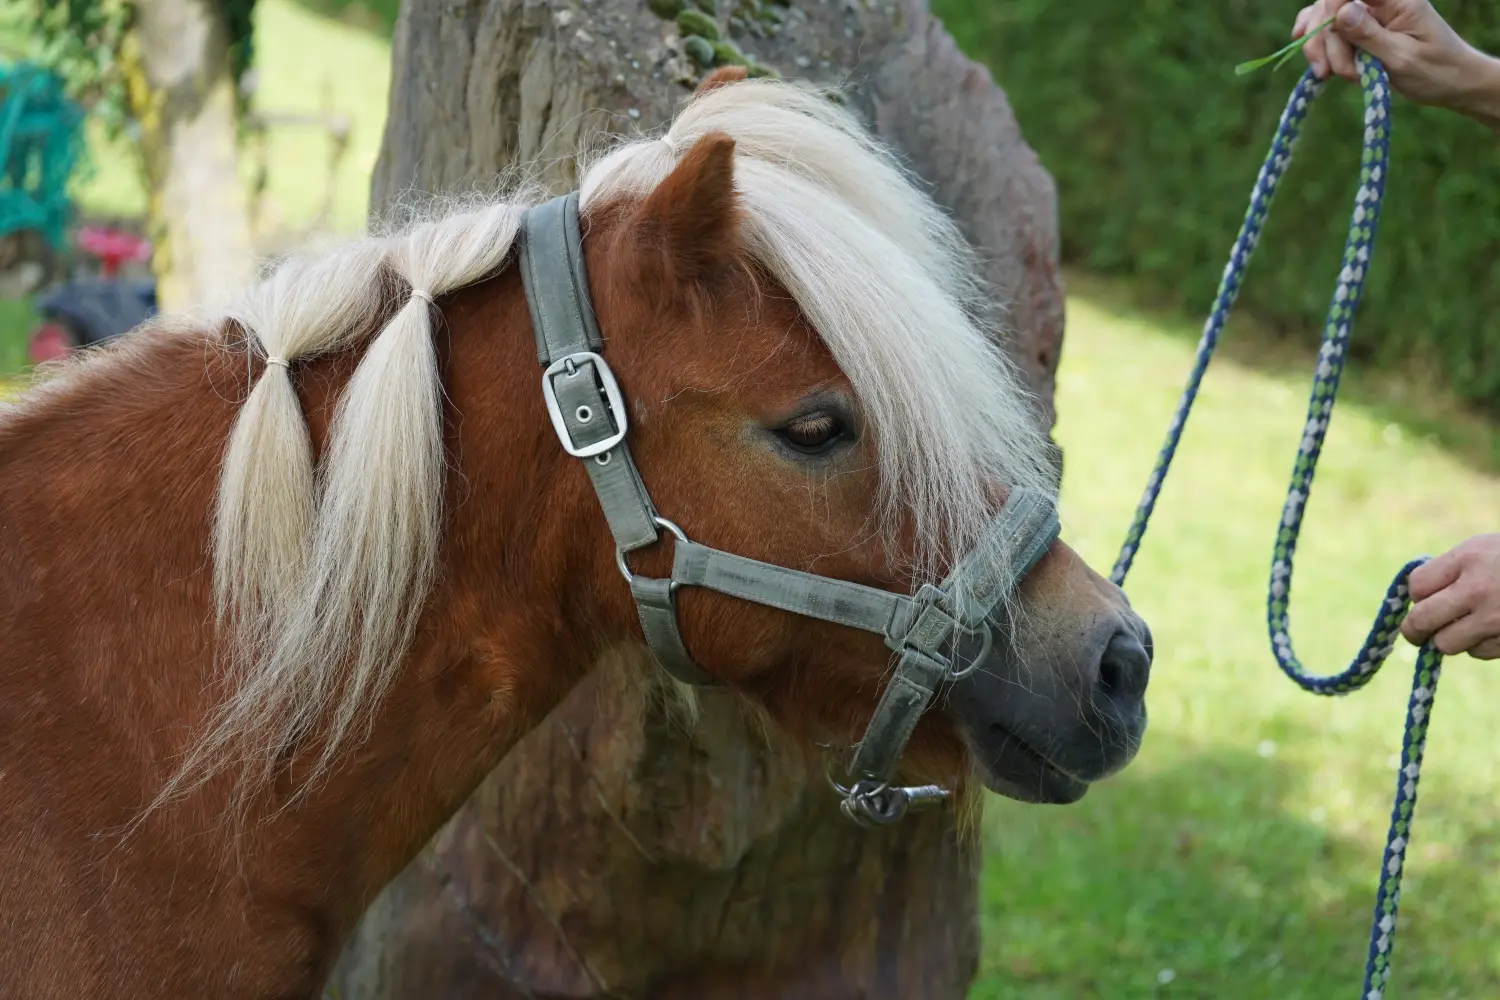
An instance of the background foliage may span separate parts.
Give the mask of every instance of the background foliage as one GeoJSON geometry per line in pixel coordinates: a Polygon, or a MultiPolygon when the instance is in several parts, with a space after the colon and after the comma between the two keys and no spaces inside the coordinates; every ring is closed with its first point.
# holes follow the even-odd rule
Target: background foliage
{"type": "MultiPolygon", "coordinates": [[[[128,119],[122,49],[132,23],[133,7],[131,0],[0,0],[0,20],[26,27],[28,43],[21,53],[30,60],[51,69],[63,79],[70,94],[100,119],[116,128],[128,119]]],[[[253,15],[255,0],[217,0],[226,27],[232,71],[238,81],[253,63],[253,15]]]]}
{"type": "Polygon", "coordinates": [[[0,13],[9,28],[26,29],[17,55],[51,70],[61,78],[69,95],[86,107],[102,123],[115,130],[127,121],[127,98],[120,56],[122,44],[131,24],[131,7],[127,0],[5,0],[0,5],[0,13]]]}
{"type": "MultiPolygon", "coordinates": [[[[1174,0],[932,0],[932,6],[968,53],[988,63],[1011,100],[1023,130],[1059,184],[1066,258],[1092,272],[1132,277],[1144,293],[1197,314],[1206,313],[1264,153],[1303,59],[1274,74],[1234,77],[1233,65],[1283,46],[1301,0],[1268,4],[1254,0],[1185,5],[1174,0]]],[[[1450,385],[1461,397],[1500,413],[1500,141],[1481,126],[1446,111],[1425,109],[1399,99],[1395,109],[1391,175],[1377,248],[1355,336],[1357,356],[1385,365],[1411,362],[1450,385]]],[[[1357,181],[1361,127],[1360,98],[1356,87],[1337,80],[1313,111],[1240,300],[1284,334],[1314,343],[1337,269],[1357,181]]],[[[1500,52],[1500,27],[1492,0],[1437,0],[1440,11],[1471,43],[1500,52]]]]}

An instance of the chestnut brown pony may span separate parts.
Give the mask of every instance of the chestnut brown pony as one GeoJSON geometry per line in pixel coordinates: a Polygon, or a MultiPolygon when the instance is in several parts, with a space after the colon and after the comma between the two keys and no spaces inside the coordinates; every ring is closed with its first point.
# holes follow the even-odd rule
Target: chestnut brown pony
{"type": "MultiPolygon", "coordinates": [[[[281,267],[224,316],[153,323],[31,390],[0,421],[0,996],[21,998],[314,998],[354,920],[520,737],[601,661],[630,662],[643,679],[655,670],[586,467],[562,449],[539,390],[531,317],[514,246],[527,207],[520,199],[456,212],[281,267]]],[[[951,224],[840,107],[806,87],[718,76],[686,105],[664,137],[625,141],[581,171],[582,250],[603,347],[622,386],[631,448],[652,503],[690,536],[744,557],[900,595],[942,578],[1017,491],[1049,494],[1052,474],[1032,408],[985,325],[974,261],[951,224]]],[[[1150,635],[1116,590],[1055,541],[993,615],[999,639],[917,726],[902,766],[914,776],[956,782],[972,771],[989,788],[1027,801],[1070,802],[1132,758],[1143,732],[1150,635]]],[[[696,588],[681,588],[676,623],[692,662],[807,742],[855,743],[886,686],[893,657],[877,635],[696,588]]],[[[665,576],[674,556],[669,538],[631,555],[627,573],[665,576]]]]}

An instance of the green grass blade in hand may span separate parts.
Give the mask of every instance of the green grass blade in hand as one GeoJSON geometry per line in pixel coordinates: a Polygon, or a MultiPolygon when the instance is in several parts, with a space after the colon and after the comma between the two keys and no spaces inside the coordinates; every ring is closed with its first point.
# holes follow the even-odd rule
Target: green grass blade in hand
{"type": "Polygon", "coordinates": [[[1235,68],[1235,75],[1242,76],[1253,72],[1267,65],[1273,64],[1273,71],[1285,63],[1313,37],[1333,23],[1334,18],[1329,18],[1309,31],[1302,37],[1294,40],[1286,46],[1267,56],[1239,64],[1235,68]]]}

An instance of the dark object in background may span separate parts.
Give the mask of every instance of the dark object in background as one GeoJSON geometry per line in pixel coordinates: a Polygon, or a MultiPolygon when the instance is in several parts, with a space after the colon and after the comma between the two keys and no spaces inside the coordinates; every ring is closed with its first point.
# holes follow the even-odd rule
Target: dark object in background
{"type": "Polygon", "coordinates": [[[157,312],[155,282],[148,280],[92,279],[66,283],[39,298],[36,305],[44,321],[29,339],[29,359],[35,364],[63,357],[72,350],[103,342],[131,330],[157,312]]]}

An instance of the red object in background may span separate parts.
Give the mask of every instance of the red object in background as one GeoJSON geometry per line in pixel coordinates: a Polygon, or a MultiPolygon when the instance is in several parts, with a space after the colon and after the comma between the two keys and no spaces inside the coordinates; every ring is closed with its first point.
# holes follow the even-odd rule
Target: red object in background
{"type": "Polygon", "coordinates": [[[120,268],[125,262],[149,260],[152,250],[151,242],[122,230],[101,226],[85,226],[77,230],[74,238],[77,248],[100,261],[100,277],[77,280],[41,297],[39,303],[44,319],[28,339],[28,354],[33,365],[63,358],[86,343],[99,342],[130,328],[156,310],[153,284],[124,280],[119,277],[120,268]]]}
{"type": "Polygon", "coordinates": [[[117,273],[120,265],[126,261],[139,261],[148,259],[152,250],[150,242],[125,231],[102,227],[82,227],[77,231],[76,242],[81,249],[101,259],[103,277],[112,277],[117,273]]]}
{"type": "Polygon", "coordinates": [[[78,344],[74,332],[59,322],[44,322],[32,335],[29,342],[29,354],[31,363],[35,365],[65,357],[78,344]]]}

